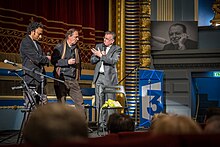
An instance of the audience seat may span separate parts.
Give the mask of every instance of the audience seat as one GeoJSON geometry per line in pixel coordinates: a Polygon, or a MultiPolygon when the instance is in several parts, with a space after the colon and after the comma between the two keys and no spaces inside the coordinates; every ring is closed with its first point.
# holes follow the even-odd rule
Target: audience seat
{"type": "Polygon", "coordinates": [[[178,138],[179,136],[178,140],[179,140],[181,145],[184,146],[188,147],[193,146],[193,147],[198,146],[215,147],[217,147],[219,144],[220,134],[203,134],[199,135],[179,135],[178,138]]]}
{"type": "Polygon", "coordinates": [[[89,142],[94,143],[99,143],[102,142],[100,143],[105,142],[113,142],[117,141],[118,142],[119,141],[119,137],[118,134],[112,133],[110,134],[109,134],[105,136],[98,137],[92,138],[88,138],[89,142]]]}
{"type": "MultiPolygon", "coordinates": [[[[220,135],[218,134],[213,134],[207,135],[209,134],[193,135],[154,135],[147,132],[120,132],[122,133],[115,134],[111,134],[101,137],[93,138],[89,138],[84,140],[80,140],[83,142],[75,141],[63,141],[55,142],[50,145],[52,147],[64,147],[62,146],[69,147],[77,146],[84,147],[104,147],[102,146],[109,147],[120,147],[136,146],[157,147],[188,147],[203,146],[214,147],[219,145],[219,141],[220,135]]],[[[0,147],[26,147],[30,145],[25,144],[17,145],[15,144],[13,145],[0,145],[0,147]]]]}
{"type": "Polygon", "coordinates": [[[139,138],[145,138],[149,136],[151,134],[148,132],[119,132],[118,135],[119,139],[122,140],[130,139],[139,138]]]}

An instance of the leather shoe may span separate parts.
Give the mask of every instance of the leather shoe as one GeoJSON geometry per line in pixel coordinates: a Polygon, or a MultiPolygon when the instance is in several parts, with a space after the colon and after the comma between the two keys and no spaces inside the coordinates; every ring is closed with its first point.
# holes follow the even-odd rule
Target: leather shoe
{"type": "Polygon", "coordinates": [[[92,133],[94,131],[92,129],[88,127],[88,133],[92,133]]]}

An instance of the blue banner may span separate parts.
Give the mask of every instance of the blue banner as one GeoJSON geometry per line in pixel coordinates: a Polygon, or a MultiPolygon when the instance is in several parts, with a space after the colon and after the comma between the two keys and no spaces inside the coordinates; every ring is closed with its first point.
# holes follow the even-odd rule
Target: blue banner
{"type": "Polygon", "coordinates": [[[164,103],[163,96],[163,81],[164,73],[163,71],[155,70],[139,70],[139,89],[140,95],[140,126],[142,126],[149,127],[151,119],[154,114],[163,112],[163,101],[164,103]]]}

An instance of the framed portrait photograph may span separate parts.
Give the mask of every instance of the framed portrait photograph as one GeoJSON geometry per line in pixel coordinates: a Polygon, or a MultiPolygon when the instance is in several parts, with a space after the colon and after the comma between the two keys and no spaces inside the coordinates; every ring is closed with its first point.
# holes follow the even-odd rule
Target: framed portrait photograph
{"type": "Polygon", "coordinates": [[[151,24],[151,42],[152,50],[191,50],[198,49],[198,22],[196,21],[152,21],[151,24]]]}

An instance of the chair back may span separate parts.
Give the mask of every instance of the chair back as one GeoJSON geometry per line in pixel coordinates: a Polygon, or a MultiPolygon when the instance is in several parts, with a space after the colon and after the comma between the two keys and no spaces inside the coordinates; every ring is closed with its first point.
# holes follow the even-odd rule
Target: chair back
{"type": "Polygon", "coordinates": [[[104,86],[103,93],[110,93],[115,94],[120,93],[124,94],[124,95],[126,99],[126,94],[124,86],[118,85],[116,86],[104,86]]]}
{"type": "Polygon", "coordinates": [[[111,93],[112,94],[123,94],[124,96],[125,101],[125,105],[124,109],[127,110],[128,114],[129,114],[129,108],[126,96],[126,94],[124,86],[120,85],[116,85],[118,86],[104,86],[103,90],[103,94],[111,93]]]}

